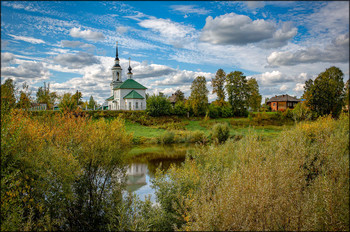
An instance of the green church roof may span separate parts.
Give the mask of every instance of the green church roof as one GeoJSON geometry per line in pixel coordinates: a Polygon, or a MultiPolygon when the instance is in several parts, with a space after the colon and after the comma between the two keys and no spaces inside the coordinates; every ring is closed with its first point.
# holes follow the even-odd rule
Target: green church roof
{"type": "Polygon", "coordinates": [[[144,97],[143,97],[138,93],[134,90],[133,90],[127,94],[124,98],[125,99],[144,99],[144,97]]]}
{"type": "Polygon", "coordinates": [[[119,89],[147,89],[147,88],[136,81],[132,79],[128,79],[125,81],[120,85],[115,88],[114,89],[114,90],[119,89]]]}
{"type": "Polygon", "coordinates": [[[112,96],[108,98],[105,100],[109,101],[114,99],[114,96],[112,96]]]}

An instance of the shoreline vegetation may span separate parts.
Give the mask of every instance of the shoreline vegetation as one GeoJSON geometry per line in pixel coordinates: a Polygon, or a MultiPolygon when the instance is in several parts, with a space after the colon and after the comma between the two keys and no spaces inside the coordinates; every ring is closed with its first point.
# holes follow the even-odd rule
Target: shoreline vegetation
{"type": "Polygon", "coordinates": [[[285,230],[348,230],[349,223],[349,113],[342,113],[337,120],[327,115],[312,121],[296,122],[280,113],[251,114],[246,118],[224,118],[220,119],[164,117],[152,118],[141,112],[129,112],[128,116],[113,118],[88,117],[80,111],[70,113],[54,112],[27,112],[19,110],[12,110],[1,116],[1,230],[140,230],[144,231],[155,230],[285,230]],[[148,199],[143,200],[134,195],[123,197],[126,166],[129,158],[142,159],[137,149],[129,155],[130,148],[136,144],[142,147],[143,142],[137,141],[129,131],[142,126],[148,128],[150,139],[165,144],[193,142],[197,144],[191,152],[187,153],[185,162],[180,166],[173,166],[166,172],[158,171],[152,181],[157,201],[156,206],[148,199]]]}

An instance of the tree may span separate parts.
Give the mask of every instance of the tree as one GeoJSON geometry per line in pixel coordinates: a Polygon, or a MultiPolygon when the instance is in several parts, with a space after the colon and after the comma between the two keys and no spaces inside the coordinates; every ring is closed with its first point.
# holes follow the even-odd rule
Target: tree
{"type": "Polygon", "coordinates": [[[350,101],[349,96],[350,98],[349,93],[349,80],[347,80],[347,81],[344,88],[345,95],[344,102],[345,106],[346,104],[347,109],[349,109],[349,99],[350,101]]]}
{"type": "Polygon", "coordinates": [[[15,95],[17,91],[16,86],[16,85],[12,79],[7,79],[1,86],[1,112],[3,113],[8,111],[12,108],[14,108],[16,103],[16,99],[15,95]]]}
{"type": "Polygon", "coordinates": [[[185,97],[184,99],[184,93],[180,90],[176,90],[175,95],[175,103],[179,101],[184,101],[185,97]]]}
{"type": "Polygon", "coordinates": [[[53,106],[55,102],[55,101],[58,97],[56,93],[57,92],[50,92],[50,85],[49,83],[46,87],[46,83],[44,81],[44,85],[43,87],[39,87],[37,92],[36,95],[37,100],[36,98],[37,103],[43,104],[47,104],[48,109],[51,109],[53,106]]]}
{"type": "Polygon", "coordinates": [[[311,110],[316,112],[319,116],[331,114],[336,117],[340,114],[342,107],[344,103],[344,84],[343,79],[344,73],[338,68],[333,66],[325,70],[326,71],[319,74],[315,81],[309,80],[305,82],[304,91],[303,97],[306,99],[306,104],[311,110]]]}
{"type": "Polygon", "coordinates": [[[246,76],[244,76],[242,72],[238,71],[237,71],[229,73],[226,77],[226,89],[228,96],[228,101],[232,108],[234,116],[242,116],[247,114],[247,110],[246,108],[248,100],[248,88],[246,76]]]}
{"type": "Polygon", "coordinates": [[[59,104],[59,108],[63,110],[73,111],[77,107],[77,103],[75,99],[73,97],[71,93],[64,93],[59,104]]]}
{"type": "Polygon", "coordinates": [[[28,86],[25,81],[22,86],[22,90],[20,92],[20,96],[19,100],[17,104],[17,107],[21,109],[29,109],[31,105],[31,91],[29,91],[29,86],[28,86]]]}
{"type": "Polygon", "coordinates": [[[171,104],[164,94],[159,93],[159,95],[157,95],[149,96],[147,100],[147,106],[146,111],[149,115],[154,116],[158,116],[169,115],[171,110],[171,104]]]}
{"type": "Polygon", "coordinates": [[[208,96],[207,96],[209,92],[206,86],[206,80],[204,76],[199,76],[197,77],[196,77],[191,86],[191,94],[189,98],[190,104],[192,108],[194,115],[199,116],[199,115],[203,115],[205,114],[208,107],[208,96]]]}
{"type": "Polygon", "coordinates": [[[88,108],[94,110],[95,107],[96,109],[97,104],[92,95],[91,96],[88,104],[88,108]]]}
{"type": "Polygon", "coordinates": [[[261,104],[262,97],[259,92],[259,86],[255,78],[251,78],[247,81],[248,89],[248,99],[247,106],[251,108],[253,111],[257,111],[260,108],[261,104]]]}
{"type": "Polygon", "coordinates": [[[77,90],[75,94],[72,96],[77,105],[81,105],[83,104],[82,97],[82,93],[77,90]]]}
{"type": "Polygon", "coordinates": [[[221,106],[224,104],[225,98],[225,92],[224,87],[226,76],[226,74],[223,69],[218,69],[216,73],[215,78],[212,79],[212,85],[213,89],[212,93],[214,94],[215,92],[217,95],[217,101],[219,106],[221,106]]]}

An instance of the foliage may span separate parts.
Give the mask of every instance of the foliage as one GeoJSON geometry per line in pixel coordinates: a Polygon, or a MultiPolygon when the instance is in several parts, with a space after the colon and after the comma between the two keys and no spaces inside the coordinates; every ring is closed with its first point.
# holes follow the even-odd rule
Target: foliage
{"type": "Polygon", "coordinates": [[[57,92],[50,92],[50,85],[49,83],[46,87],[46,83],[44,81],[44,85],[43,87],[39,87],[37,92],[36,95],[36,102],[42,104],[46,104],[48,109],[52,109],[53,105],[54,105],[55,101],[58,97],[56,93],[57,92]]]}
{"type": "Polygon", "coordinates": [[[72,111],[76,109],[77,107],[77,102],[73,97],[71,93],[64,93],[60,100],[59,107],[61,110],[68,111],[72,111]]]}
{"type": "Polygon", "coordinates": [[[160,139],[160,143],[165,144],[170,144],[174,142],[175,133],[172,131],[165,131],[163,135],[162,135],[160,139]]]}
{"type": "Polygon", "coordinates": [[[213,78],[211,84],[212,82],[213,92],[212,90],[213,95],[215,92],[217,95],[217,100],[220,105],[225,101],[225,91],[224,86],[225,82],[226,74],[223,69],[218,69],[216,73],[215,78],[213,78]]]}
{"type": "Polygon", "coordinates": [[[212,103],[213,104],[210,104],[208,109],[209,117],[212,118],[219,118],[221,115],[221,107],[217,105],[212,103]]]}
{"type": "Polygon", "coordinates": [[[169,100],[163,95],[159,94],[160,95],[155,95],[148,97],[147,102],[147,106],[146,111],[149,115],[157,117],[158,116],[169,115],[171,110],[171,104],[169,100]]]}
{"type": "Polygon", "coordinates": [[[305,105],[307,104],[303,102],[299,102],[292,111],[292,117],[294,121],[299,121],[308,120],[312,119],[312,113],[310,109],[305,105]]]}
{"type": "Polygon", "coordinates": [[[259,92],[259,86],[255,78],[250,78],[249,80],[248,78],[247,84],[248,94],[247,107],[252,109],[252,111],[256,111],[259,110],[261,103],[262,97],[259,92]]]}
{"type": "Polygon", "coordinates": [[[2,115],[10,111],[10,109],[14,108],[16,104],[16,99],[15,95],[17,91],[15,82],[11,79],[7,79],[2,85],[1,83],[1,113],[2,115]]]}
{"type": "Polygon", "coordinates": [[[226,123],[218,123],[213,126],[211,136],[212,140],[217,142],[218,143],[223,143],[229,138],[229,134],[230,130],[228,124],[226,123]]]}
{"type": "Polygon", "coordinates": [[[119,179],[123,177],[124,169],[122,157],[129,147],[131,136],[127,135],[120,120],[114,120],[109,123],[102,119],[97,121],[82,117],[76,117],[72,114],[63,115],[58,112],[54,114],[33,117],[23,111],[16,110],[1,119],[1,218],[1,230],[90,230],[94,229],[107,230],[110,215],[115,212],[121,195],[122,183],[119,179]]]}
{"type": "Polygon", "coordinates": [[[31,101],[32,103],[31,96],[31,91],[28,90],[29,86],[25,83],[23,83],[22,90],[21,89],[20,94],[19,101],[17,103],[17,108],[24,109],[29,109],[31,106],[31,101]]]}
{"type": "Polygon", "coordinates": [[[238,71],[234,71],[236,72],[230,72],[226,77],[226,89],[228,96],[228,101],[232,109],[235,116],[242,116],[247,115],[247,111],[246,107],[248,102],[248,86],[246,76],[244,76],[242,72],[238,71]]]}
{"type": "Polygon", "coordinates": [[[349,109],[349,103],[350,97],[349,92],[350,94],[349,83],[349,78],[345,84],[344,89],[345,94],[344,103],[349,109]]]}
{"type": "Polygon", "coordinates": [[[179,100],[178,102],[177,100],[172,110],[172,114],[179,116],[185,116],[187,113],[188,112],[184,102],[179,100]]]}
{"type": "Polygon", "coordinates": [[[231,107],[232,106],[224,106],[222,107],[221,108],[221,115],[223,118],[227,118],[235,116],[233,115],[233,111],[231,107]]]}
{"type": "Polygon", "coordinates": [[[306,99],[307,106],[313,111],[317,112],[317,114],[321,116],[331,114],[335,117],[338,117],[341,111],[344,101],[344,84],[343,79],[344,75],[342,71],[338,68],[333,66],[329,68],[324,72],[320,73],[317,78],[313,82],[311,79],[305,82],[305,89],[303,97],[306,99]]]}
{"type": "Polygon", "coordinates": [[[329,117],[321,118],[315,122],[298,124],[294,129],[280,133],[278,137],[270,141],[263,141],[252,131],[238,142],[228,141],[223,145],[200,148],[192,156],[187,158],[184,165],[180,168],[172,167],[166,175],[160,173],[153,182],[161,212],[158,220],[163,221],[162,230],[171,230],[176,229],[189,231],[264,230],[307,230],[311,231],[320,230],[324,231],[345,230],[349,227],[349,117],[342,114],[339,120],[334,120],[329,117]]]}
{"type": "Polygon", "coordinates": [[[89,100],[88,107],[89,109],[94,110],[96,107],[97,109],[97,103],[94,99],[92,95],[91,95],[89,100]]]}
{"type": "Polygon", "coordinates": [[[180,101],[182,101],[182,103],[185,99],[184,94],[181,90],[177,89],[179,90],[176,90],[175,95],[175,101],[176,103],[180,101]]]}
{"type": "Polygon", "coordinates": [[[197,76],[193,82],[192,81],[191,90],[191,94],[189,98],[189,101],[192,109],[195,116],[204,115],[206,112],[208,105],[208,92],[209,92],[206,86],[206,80],[204,76],[197,76]]]}
{"type": "Polygon", "coordinates": [[[72,99],[76,104],[77,105],[81,105],[83,104],[82,97],[82,93],[77,90],[75,94],[73,96],[72,94],[72,99]]]}

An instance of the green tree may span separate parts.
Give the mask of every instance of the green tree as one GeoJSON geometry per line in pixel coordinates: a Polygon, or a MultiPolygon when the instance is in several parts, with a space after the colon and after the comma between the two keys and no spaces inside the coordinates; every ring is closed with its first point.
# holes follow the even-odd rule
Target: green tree
{"type": "Polygon", "coordinates": [[[29,86],[28,86],[25,81],[22,86],[22,90],[20,91],[20,95],[19,100],[17,104],[17,108],[24,109],[29,109],[31,105],[31,91],[29,91],[29,86]]]}
{"type": "Polygon", "coordinates": [[[209,92],[206,86],[206,80],[204,76],[199,76],[195,78],[196,79],[192,82],[191,89],[191,94],[189,98],[190,104],[192,108],[194,115],[199,116],[199,115],[203,115],[205,114],[208,107],[208,94],[209,92]]]}
{"type": "Polygon", "coordinates": [[[349,107],[349,96],[350,98],[349,93],[349,80],[347,80],[347,81],[344,88],[345,95],[344,102],[347,107],[348,110],[349,107]]]}
{"type": "Polygon", "coordinates": [[[61,95],[61,99],[59,104],[59,108],[63,110],[72,111],[76,109],[77,105],[76,99],[74,99],[71,93],[64,93],[62,97],[61,95]]]}
{"type": "Polygon", "coordinates": [[[174,106],[172,112],[173,110],[173,114],[180,116],[185,116],[187,112],[187,110],[184,102],[182,101],[177,101],[174,106]]]}
{"type": "Polygon", "coordinates": [[[340,114],[342,107],[344,103],[344,84],[343,79],[344,73],[338,68],[333,66],[329,68],[324,72],[320,73],[317,78],[313,82],[311,79],[305,82],[304,91],[303,97],[306,99],[306,104],[311,110],[316,112],[319,116],[331,114],[336,117],[340,114]]]}
{"type": "Polygon", "coordinates": [[[248,99],[247,106],[249,107],[254,111],[256,111],[260,109],[262,97],[259,92],[259,86],[255,78],[251,78],[247,81],[248,89],[248,99]]]}
{"type": "Polygon", "coordinates": [[[89,100],[88,107],[88,108],[93,110],[97,105],[97,104],[92,95],[91,96],[89,100]]]}
{"type": "Polygon", "coordinates": [[[57,92],[50,92],[50,85],[49,83],[46,87],[46,83],[44,81],[44,85],[43,87],[39,87],[38,90],[36,94],[36,99],[37,103],[43,104],[47,104],[48,109],[52,109],[53,105],[54,105],[55,101],[58,97],[56,93],[57,92]]]}
{"type": "Polygon", "coordinates": [[[248,100],[248,86],[246,76],[244,76],[242,72],[238,71],[234,71],[236,72],[230,72],[226,77],[226,89],[228,96],[228,101],[232,108],[234,116],[242,116],[247,114],[247,110],[246,108],[248,100]]]}
{"type": "Polygon", "coordinates": [[[213,89],[212,93],[214,94],[215,92],[217,95],[217,101],[219,106],[221,106],[224,104],[225,98],[225,91],[224,87],[226,76],[226,74],[223,69],[218,69],[216,73],[215,78],[212,79],[212,85],[213,89]]]}
{"type": "Polygon", "coordinates": [[[154,116],[158,116],[169,115],[171,110],[171,104],[164,94],[159,93],[159,95],[157,95],[149,96],[146,103],[147,105],[146,111],[149,115],[154,116]]]}
{"type": "Polygon", "coordinates": [[[176,90],[175,95],[175,102],[182,101],[184,101],[185,97],[184,98],[184,93],[180,90],[176,90]]]}
{"type": "Polygon", "coordinates": [[[72,96],[77,105],[81,105],[83,104],[82,97],[82,93],[77,90],[75,94],[72,96]]]}
{"type": "Polygon", "coordinates": [[[15,107],[16,103],[16,98],[15,96],[17,91],[16,86],[16,85],[12,79],[8,79],[3,83],[5,84],[1,84],[1,110],[2,114],[9,111],[11,109],[15,107]]]}

